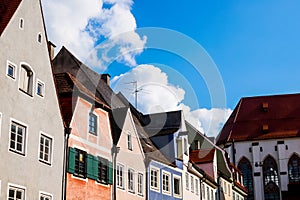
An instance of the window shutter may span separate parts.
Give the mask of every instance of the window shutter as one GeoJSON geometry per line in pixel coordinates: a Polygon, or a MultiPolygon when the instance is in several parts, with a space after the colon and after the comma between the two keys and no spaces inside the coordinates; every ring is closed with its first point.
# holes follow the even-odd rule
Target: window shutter
{"type": "Polygon", "coordinates": [[[97,168],[98,163],[97,158],[92,155],[88,154],[87,155],[87,177],[94,180],[97,180],[98,174],[98,166],[97,168]]]}
{"type": "Polygon", "coordinates": [[[108,184],[111,184],[112,186],[113,182],[113,166],[112,162],[108,161],[108,184]]]}
{"type": "Polygon", "coordinates": [[[68,172],[73,174],[75,171],[75,154],[76,150],[73,148],[69,148],[69,153],[68,168],[68,172]]]}

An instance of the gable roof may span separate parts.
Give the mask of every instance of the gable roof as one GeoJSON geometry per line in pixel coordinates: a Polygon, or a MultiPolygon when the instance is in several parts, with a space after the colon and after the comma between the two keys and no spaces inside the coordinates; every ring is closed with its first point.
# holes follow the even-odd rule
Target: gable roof
{"type": "Polygon", "coordinates": [[[208,149],[194,150],[190,151],[189,156],[190,154],[190,160],[195,163],[197,164],[208,163],[212,163],[214,159],[215,150],[217,149],[213,148],[212,149],[208,149]]]}
{"type": "Polygon", "coordinates": [[[0,0],[0,35],[1,37],[2,33],[5,29],[9,22],[13,16],[15,12],[19,6],[22,0],[0,0]]]}
{"type": "Polygon", "coordinates": [[[218,137],[217,142],[218,145],[233,141],[238,141],[261,140],[280,138],[299,137],[300,135],[300,94],[289,94],[285,95],[262,96],[242,98],[225,124],[218,137]]]}

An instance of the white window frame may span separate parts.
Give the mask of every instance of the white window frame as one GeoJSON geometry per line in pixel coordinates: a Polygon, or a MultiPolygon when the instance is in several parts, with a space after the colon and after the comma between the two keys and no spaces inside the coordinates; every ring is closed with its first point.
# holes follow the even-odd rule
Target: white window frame
{"type": "Polygon", "coordinates": [[[159,192],[160,190],[160,169],[156,167],[152,166],[150,168],[150,175],[149,179],[150,183],[150,188],[151,190],[159,192]],[[151,179],[152,177],[152,171],[156,171],[157,173],[157,187],[153,186],[152,183],[151,179]]]}
{"type": "Polygon", "coordinates": [[[164,170],[162,170],[162,193],[167,195],[171,195],[171,173],[164,170]],[[167,188],[168,186],[169,191],[168,191],[164,189],[164,185],[165,181],[164,180],[164,176],[167,177],[168,183],[167,188]]]}
{"type": "Polygon", "coordinates": [[[186,186],[186,190],[189,190],[189,175],[187,171],[185,174],[185,179],[186,183],[185,181],[186,186]]]}
{"type": "Polygon", "coordinates": [[[181,176],[180,176],[173,174],[173,196],[179,198],[183,197],[182,196],[182,187],[181,176]],[[175,194],[175,179],[178,179],[179,181],[179,194],[175,194]]]}
{"type": "Polygon", "coordinates": [[[44,197],[45,199],[45,197],[50,199],[51,200],[53,199],[53,195],[49,193],[41,191],[39,193],[39,200],[41,200],[41,197],[44,197]]]}
{"type": "Polygon", "coordinates": [[[208,200],[210,200],[210,189],[207,185],[206,187],[207,199],[208,200]]]}
{"type": "MultiPolygon", "coordinates": [[[[15,191],[22,191],[22,200],[25,200],[26,198],[26,187],[14,184],[8,183],[7,192],[7,199],[9,199],[9,193],[10,189],[15,189],[15,191]]],[[[15,198],[13,199],[15,200],[15,198]]]]}
{"type": "Polygon", "coordinates": [[[45,83],[38,79],[37,78],[36,85],[36,95],[42,98],[46,97],[45,96],[45,83]],[[40,84],[42,86],[41,90],[41,94],[38,93],[38,88],[40,84]]]}
{"type": "Polygon", "coordinates": [[[211,200],[214,200],[214,192],[212,188],[211,191],[211,200]]]}
{"type": "Polygon", "coordinates": [[[137,191],[138,195],[143,196],[144,194],[143,190],[144,192],[144,174],[142,173],[138,173],[138,190],[137,191]]]}
{"type": "Polygon", "coordinates": [[[18,87],[20,92],[29,96],[32,98],[34,97],[35,89],[35,73],[32,68],[29,64],[25,62],[21,62],[20,64],[19,71],[19,80],[18,87]],[[32,74],[30,79],[31,81],[28,80],[28,87],[30,87],[30,88],[29,91],[24,91],[21,86],[21,81],[22,77],[21,79],[22,74],[21,72],[23,67],[21,66],[24,66],[30,70],[32,74]],[[30,86],[29,85],[30,83],[30,86]]]}
{"type": "Polygon", "coordinates": [[[195,191],[196,195],[199,195],[199,181],[196,177],[195,179],[195,191]]]}
{"type": "Polygon", "coordinates": [[[194,186],[195,188],[194,183],[194,177],[192,176],[190,176],[191,179],[190,184],[191,188],[191,192],[194,193],[194,186]]]}
{"type": "Polygon", "coordinates": [[[132,136],[131,132],[128,131],[126,135],[127,147],[128,150],[132,150],[133,149],[132,140],[132,136]]]}
{"type": "Polygon", "coordinates": [[[98,136],[99,122],[99,118],[98,114],[94,111],[89,110],[88,115],[88,121],[87,132],[90,134],[88,135],[98,136]],[[95,128],[95,132],[91,132],[90,129],[90,114],[94,115],[96,118],[94,122],[95,125],[94,130],[95,128]]]}
{"type": "MultiPolygon", "coordinates": [[[[9,139],[8,148],[9,152],[12,152],[22,156],[26,156],[27,148],[28,129],[28,125],[25,124],[17,120],[11,118],[9,128],[9,139]],[[10,143],[12,138],[11,137],[11,126],[14,124],[16,124],[18,128],[20,126],[24,128],[25,129],[25,133],[23,134],[26,135],[21,137],[23,137],[22,144],[22,151],[18,151],[15,146],[15,149],[13,149],[10,147],[10,143]]],[[[16,130],[17,132],[17,129],[16,130]]]]}
{"type": "MultiPolygon", "coordinates": [[[[54,142],[53,137],[43,132],[40,132],[39,143],[39,150],[38,157],[40,162],[45,163],[51,166],[52,165],[53,155],[53,144],[54,142]],[[41,138],[43,137],[50,140],[49,154],[48,157],[49,160],[47,161],[41,158],[40,159],[40,155],[41,151],[40,152],[41,146],[41,138]]],[[[45,147],[44,145],[43,151],[45,151],[45,147]]],[[[44,158],[44,153],[43,156],[44,158]]]]}
{"type": "Polygon", "coordinates": [[[116,180],[117,184],[116,182],[118,188],[123,189],[125,189],[125,177],[124,175],[125,169],[124,165],[123,165],[119,163],[118,162],[116,169],[116,180]],[[122,176],[121,176],[117,173],[120,171],[122,172],[122,176]],[[120,180],[121,178],[121,182],[120,180]]]}
{"type": "Polygon", "coordinates": [[[16,81],[17,73],[17,65],[12,62],[8,60],[7,59],[6,70],[6,76],[14,80],[15,81],[16,81]],[[9,67],[10,65],[13,69],[13,75],[12,76],[8,74],[9,67]]]}
{"type": "Polygon", "coordinates": [[[128,188],[128,191],[132,193],[135,193],[135,173],[134,169],[130,168],[128,168],[127,172],[127,176],[128,186],[127,184],[128,188]]]}

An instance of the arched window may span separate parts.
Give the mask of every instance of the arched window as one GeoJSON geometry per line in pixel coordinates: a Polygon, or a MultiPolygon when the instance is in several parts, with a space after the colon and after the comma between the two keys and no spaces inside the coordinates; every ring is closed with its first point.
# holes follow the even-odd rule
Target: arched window
{"type": "Polygon", "coordinates": [[[248,195],[246,199],[249,200],[253,200],[254,198],[253,181],[252,171],[252,167],[248,159],[244,157],[243,157],[238,164],[238,167],[241,172],[242,172],[243,180],[244,187],[246,187],[248,191],[248,195]]]}
{"type": "Polygon", "coordinates": [[[20,90],[32,96],[33,82],[33,73],[31,69],[27,66],[22,64],[21,66],[20,75],[20,81],[19,86],[20,90]]]}
{"type": "Polygon", "coordinates": [[[291,183],[299,183],[300,181],[300,160],[299,156],[298,156],[295,154],[293,154],[289,160],[288,165],[289,181],[291,183]]]}
{"type": "Polygon", "coordinates": [[[263,165],[263,169],[264,187],[264,192],[265,200],[278,200],[280,199],[279,188],[279,183],[277,166],[276,161],[270,156],[269,156],[264,160],[263,165]]]}

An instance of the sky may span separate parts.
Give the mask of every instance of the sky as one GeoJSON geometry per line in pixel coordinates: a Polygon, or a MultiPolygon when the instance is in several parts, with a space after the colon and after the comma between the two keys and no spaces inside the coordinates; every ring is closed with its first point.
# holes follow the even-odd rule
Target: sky
{"type": "Polygon", "coordinates": [[[109,73],[111,77],[111,85],[116,92],[120,91],[135,105],[135,89],[137,85],[137,108],[145,113],[151,113],[183,109],[186,119],[203,132],[210,136],[216,136],[223,124],[242,97],[264,95],[295,93],[300,91],[300,81],[298,77],[300,66],[300,1],[294,0],[217,1],[189,0],[184,1],[156,0],[147,1],[119,0],[72,0],[42,0],[48,37],[57,47],[57,52],[63,44],[76,56],[99,73],[109,73]]]}

